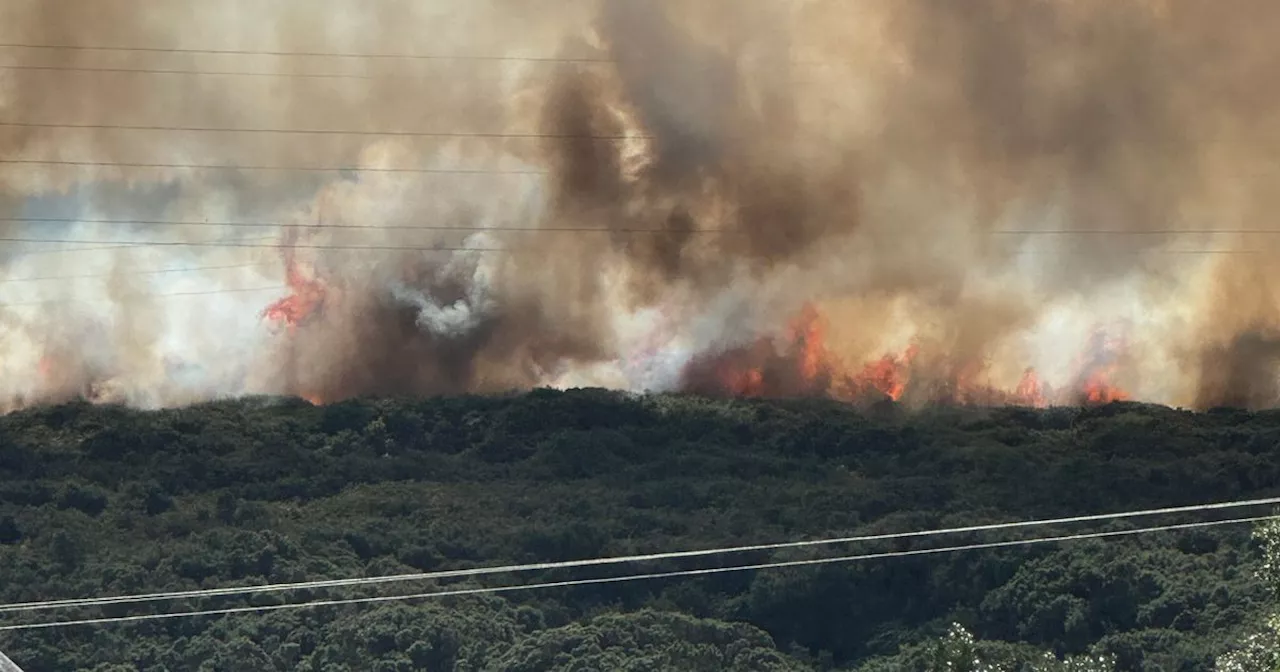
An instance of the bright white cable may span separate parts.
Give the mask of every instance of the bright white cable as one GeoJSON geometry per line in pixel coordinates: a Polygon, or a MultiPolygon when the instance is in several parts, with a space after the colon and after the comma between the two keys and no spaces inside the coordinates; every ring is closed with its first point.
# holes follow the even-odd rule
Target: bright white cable
{"type": "Polygon", "coordinates": [[[243,607],[47,622],[0,626],[0,632],[51,628],[78,625],[96,625],[189,617],[271,612],[282,610],[412,600],[442,597],[497,593],[669,578],[697,576],[722,573],[841,563],[868,560],[939,554],[943,553],[1100,538],[1248,523],[1280,519],[1280,515],[1271,515],[1101,532],[1096,532],[925,549],[830,557],[735,566],[626,575],[600,578],[568,580],[520,585],[460,589],[403,595],[324,600],[255,607],[243,607]]]}
{"type": "Polygon", "coordinates": [[[513,573],[691,558],[727,554],[903,539],[1109,520],[1280,504],[1280,497],[1260,499],[1049,519],[988,524],[942,529],[786,542],[674,552],[489,567],[394,575],[205,589],[133,595],[29,602],[0,605],[0,613],[191,598],[289,591],[465,577],[505,573],[513,573]]]}

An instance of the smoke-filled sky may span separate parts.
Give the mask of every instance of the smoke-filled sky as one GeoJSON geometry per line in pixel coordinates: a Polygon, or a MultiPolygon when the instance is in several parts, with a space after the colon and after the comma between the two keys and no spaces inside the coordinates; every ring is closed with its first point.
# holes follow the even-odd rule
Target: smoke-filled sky
{"type": "Polygon", "coordinates": [[[253,392],[298,394],[325,401],[361,394],[426,394],[584,384],[639,389],[706,388],[693,361],[713,360],[776,339],[811,305],[820,317],[827,360],[853,369],[914,345],[916,381],[979,371],[986,385],[1012,390],[1031,366],[1048,386],[1072,386],[1107,333],[1111,382],[1137,399],[1188,406],[1275,404],[1280,350],[1274,199],[1280,198],[1277,34],[1280,4],[1266,0],[965,0],[291,0],[255,1],[9,0],[0,5],[0,44],[0,67],[0,123],[0,151],[0,407],[88,395],[150,407],[253,392]],[[29,47],[144,47],[141,51],[29,47]]]}

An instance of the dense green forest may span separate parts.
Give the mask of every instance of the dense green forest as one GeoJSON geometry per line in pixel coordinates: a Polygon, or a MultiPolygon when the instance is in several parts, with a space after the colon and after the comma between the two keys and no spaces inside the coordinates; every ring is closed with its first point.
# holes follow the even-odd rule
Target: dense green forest
{"type": "MultiPolygon", "coordinates": [[[[691,396],[539,391],[513,396],[354,401],[317,408],[297,400],[249,399],[152,412],[74,403],[0,417],[0,603],[455,569],[923,529],[1280,495],[1280,412],[1220,411],[1200,414],[1132,403],[1083,409],[857,408],[821,401],[710,400],[691,396]]],[[[0,648],[28,672],[91,670],[850,670],[935,670],[947,650],[969,660],[979,648],[1004,663],[962,669],[1094,670],[1084,656],[1121,670],[1204,670],[1263,624],[1273,599],[1258,571],[1264,553],[1247,525],[764,570],[306,609],[0,632],[0,648]]],[[[1039,530],[922,539],[415,583],[0,615],[0,626],[27,622],[485,587],[854,553],[916,549],[1048,533],[1039,530]]],[[[1050,530],[1062,533],[1191,520],[1177,517],[1050,530]]]]}

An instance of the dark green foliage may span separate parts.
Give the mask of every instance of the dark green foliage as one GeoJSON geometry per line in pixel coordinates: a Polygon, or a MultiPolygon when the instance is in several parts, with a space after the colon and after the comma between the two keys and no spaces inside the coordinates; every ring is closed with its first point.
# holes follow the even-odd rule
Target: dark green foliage
{"type": "Polygon", "coordinates": [[[10,515],[0,517],[0,544],[14,544],[18,542],[22,539],[22,533],[17,524],[16,520],[10,515]]]}
{"type": "Polygon", "coordinates": [[[68,484],[63,490],[59,500],[59,507],[65,509],[75,509],[92,516],[97,516],[106,509],[108,502],[107,494],[100,489],[93,487],[83,488],[74,484],[68,484]]]}
{"type": "Polygon", "coordinates": [[[532,636],[523,637],[493,662],[493,668],[517,672],[539,672],[547,670],[608,670],[646,672],[652,670],[681,670],[691,672],[717,672],[723,670],[798,672],[806,668],[800,663],[777,652],[768,634],[750,626],[695,619],[677,614],[643,611],[633,614],[610,614],[559,628],[536,631],[532,636]]]}
{"type": "MultiPolygon", "coordinates": [[[[248,399],[149,413],[79,403],[0,417],[0,601],[7,602],[392,574],[899,531],[1259,497],[1280,493],[1280,413],[1192,413],[1135,404],[1053,410],[933,408],[911,414],[891,404],[861,411],[825,401],[716,401],[676,395],[641,397],[599,390],[537,391],[522,396],[353,401],[320,408],[292,400],[248,399]]],[[[684,670],[913,669],[955,620],[1001,652],[1114,653],[1123,670],[1199,670],[1260,612],[1265,596],[1249,570],[1255,555],[1246,527],[1236,527],[838,564],[343,607],[4,633],[0,647],[27,670],[684,670]]],[[[275,605],[294,600],[413,593],[857,553],[981,542],[996,537],[970,535],[833,548],[354,589],[215,598],[49,614],[61,618],[140,614],[153,610],[275,605]]]]}

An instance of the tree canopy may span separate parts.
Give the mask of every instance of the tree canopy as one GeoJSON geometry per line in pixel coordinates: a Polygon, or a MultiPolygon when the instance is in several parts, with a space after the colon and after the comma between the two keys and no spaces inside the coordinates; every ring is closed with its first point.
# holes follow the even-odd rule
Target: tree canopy
{"type": "MultiPolygon", "coordinates": [[[[819,400],[716,400],[680,395],[639,396],[601,390],[539,391],[511,396],[360,400],[320,407],[289,399],[246,399],[152,412],[76,403],[0,417],[0,603],[434,571],[916,530],[1263,497],[1280,493],[1280,412],[1191,412],[1129,403],[1079,409],[853,407],[819,400]]],[[[281,611],[0,632],[0,648],[28,672],[63,670],[651,670],[926,670],[943,658],[979,660],[977,670],[1205,670],[1256,632],[1273,608],[1259,540],[1239,526],[796,567],[281,611]]],[[[481,588],[632,573],[983,542],[992,536],[973,534],[599,568],[85,608],[57,612],[0,614],[0,624],[481,588]]],[[[1079,531],[1079,526],[1020,531],[1000,538],[1079,531]]],[[[1108,522],[1113,531],[1145,523],[1108,522]]]]}

